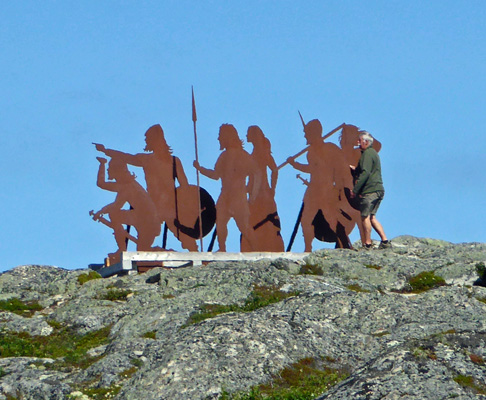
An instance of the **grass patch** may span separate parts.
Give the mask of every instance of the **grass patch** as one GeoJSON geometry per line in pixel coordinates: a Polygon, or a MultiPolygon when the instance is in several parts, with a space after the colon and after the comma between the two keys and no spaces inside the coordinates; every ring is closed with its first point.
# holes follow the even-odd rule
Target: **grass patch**
{"type": "Polygon", "coordinates": [[[364,289],[359,285],[357,284],[346,285],[347,289],[348,289],[355,292],[370,293],[370,290],[364,289]]]}
{"type": "Polygon", "coordinates": [[[154,339],[155,341],[156,337],[156,332],[157,332],[155,329],[154,331],[150,331],[145,333],[142,337],[150,339],[154,339]]]}
{"type": "Polygon", "coordinates": [[[100,274],[95,271],[90,270],[86,275],[86,273],[80,274],[77,278],[79,284],[82,285],[90,280],[101,279],[102,277],[100,274]]]}
{"type": "Polygon", "coordinates": [[[484,262],[478,262],[480,263],[476,263],[475,268],[476,266],[476,271],[480,279],[486,279],[486,266],[484,262]]]}
{"type": "Polygon", "coordinates": [[[126,301],[129,295],[130,295],[134,292],[132,292],[128,290],[110,289],[104,294],[99,297],[101,300],[118,301],[126,301]]]}
{"type": "Polygon", "coordinates": [[[388,331],[381,331],[373,333],[372,332],[372,336],[375,337],[381,337],[386,336],[392,334],[388,331]]]}
{"type": "Polygon", "coordinates": [[[0,310],[8,311],[25,317],[32,317],[36,311],[42,310],[44,308],[36,301],[24,302],[17,298],[13,298],[6,300],[0,300],[0,310]]]}
{"type": "Polygon", "coordinates": [[[485,386],[481,384],[477,384],[472,376],[459,375],[455,377],[454,378],[455,383],[456,382],[463,387],[471,389],[474,393],[479,394],[486,394],[486,386],[485,386]]]}
{"type": "Polygon", "coordinates": [[[48,358],[57,359],[52,367],[59,369],[75,367],[84,369],[102,357],[91,357],[86,354],[88,350],[110,342],[108,338],[111,329],[111,325],[100,330],[81,335],[77,334],[72,328],[55,329],[51,335],[47,336],[32,336],[24,332],[3,332],[0,336],[0,357],[29,357],[48,358]]]}
{"type": "Polygon", "coordinates": [[[123,371],[117,374],[123,379],[127,379],[131,377],[131,376],[135,374],[138,369],[136,366],[134,366],[130,368],[123,371]]]}
{"type": "Polygon", "coordinates": [[[135,358],[130,360],[131,364],[138,368],[139,368],[143,365],[143,361],[137,358],[135,358]]]}
{"type": "Polygon", "coordinates": [[[305,358],[293,364],[279,372],[270,383],[264,384],[254,387],[247,393],[240,392],[231,394],[225,391],[222,394],[218,399],[222,400],[311,400],[321,395],[341,380],[345,379],[349,375],[344,371],[331,368],[322,365],[322,363],[312,358],[305,358]]]}
{"type": "Polygon", "coordinates": [[[47,324],[56,330],[60,330],[62,329],[64,325],[61,323],[55,320],[46,320],[47,324]]]}
{"type": "Polygon", "coordinates": [[[81,391],[91,399],[94,400],[101,400],[113,398],[120,392],[121,388],[122,387],[114,384],[107,388],[91,388],[81,389],[81,391]]]}
{"type": "Polygon", "coordinates": [[[303,264],[300,269],[299,274],[306,275],[317,275],[322,276],[324,273],[322,267],[312,264],[303,264]]]}
{"type": "Polygon", "coordinates": [[[442,286],[446,285],[445,281],[442,277],[435,275],[435,271],[424,271],[415,276],[409,278],[407,286],[403,289],[398,292],[405,293],[420,293],[442,286]]]}
{"type": "Polygon", "coordinates": [[[420,346],[420,347],[416,347],[412,352],[415,357],[419,359],[424,359],[428,358],[432,360],[437,360],[437,356],[432,346],[420,346]]]}
{"type": "Polygon", "coordinates": [[[195,324],[207,319],[212,318],[220,314],[231,312],[251,312],[258,309],[297,295],[300,293],[296,292],[281,292],[277,286],[261,286],[255,285],[252,292],[245,302],[246,303],[242,306],[235,304],[229,305],[207,304],[203,305],[201,311],[191,315],[186,323],[182,328],[184,328],[192,324],[195,324]]]}
{"type": "Polygon", "coordinates": [[[369,269],[381,270],[382,268],[383,267],[373,264],[365,264],[365,267],[369,269]]]}

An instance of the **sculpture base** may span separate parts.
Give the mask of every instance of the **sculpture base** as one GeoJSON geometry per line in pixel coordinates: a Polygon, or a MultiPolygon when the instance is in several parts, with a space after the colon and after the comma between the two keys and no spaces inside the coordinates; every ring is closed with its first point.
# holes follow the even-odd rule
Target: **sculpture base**
{"type": "Polygon", "coordinates": [[[311,253],[273,252],[246,252],[238,253],[216,252],[186,252],[166,251],[162,252],[146,251],[138,251],[130,252],[121,252],[121,262],[111,265],[106,265],[95,270],[103,277],[107,277],[120,274],[141,273],[155,267],[174,268],[205,265],[210,262],[221,261],[225,262],[238,261],[256,261],[264,259],[275,259],[282,258],[295,261],[302,260],[311,253]]]}

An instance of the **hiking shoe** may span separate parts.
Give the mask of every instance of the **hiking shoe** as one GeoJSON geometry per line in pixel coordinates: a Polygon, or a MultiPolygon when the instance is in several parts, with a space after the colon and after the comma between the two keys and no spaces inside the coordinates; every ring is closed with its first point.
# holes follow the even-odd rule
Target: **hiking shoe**
{"type": "Polygon", "coordinates": [[[362,247],[363,250],[369,250],[373,249],[373,244],[364,244],[362,247]]]}
{"type": "Polygon", "coordinates": [[[381,241],[379,247],[379,249],[387,249],[392,247],[392,244],[390,240],[385,240],[387,241],[381,241]]]}

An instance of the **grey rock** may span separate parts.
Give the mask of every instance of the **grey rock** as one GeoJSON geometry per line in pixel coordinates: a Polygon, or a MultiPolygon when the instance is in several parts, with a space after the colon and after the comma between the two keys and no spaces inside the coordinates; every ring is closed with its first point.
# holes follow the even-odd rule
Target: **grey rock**
{"type": "Polygon", "coordinates": [[[156,268],[144,274],[93,280],[81,285],[77,279],[84,270],[72,271],[46,266],[21,266],[0,275],[0,300],[16,297],[24,301],[37,301],[45,308],[30,318],[4,311],[0,312],[0,332],[24,332],[49,338],[56,323],[71,327],[79,335],[94,333],[105,326],[110,328],[109,343],[88,350],[94,362],[86,367],[59,368],[58,360],[21,357],[0,358],[0,398],[47,399],[90,398],[84,394],[87,388],[113,389],[113,398],[126,400],[153,399],[217,399],[223,392],[249,391],[251,387],[269,381],[284,368],[304,358],[317,358],[349,372],[349,377],[321,395],[320,399],[474,399],[486,386],[486,288],[472,285],[477,279],[476,264],[486,260],[486,245],[479,243],[454,244],[438,240],[402,236],[394,239],[392,249],[367,251],[323,250],[312,253],[301,263],[283,259],[243,263],[212,263],[206,266],[171,269],[156,268]],[[293,296],[251,312],[227,312],[194,324],[188,324],[189,317],[209,306],[224,305],[243,306],[256,286],[274,287],[293,296]],[[425,271],[432,271],[446,280],[446,285],[418,294],[404,292],[409,278],[425,271]],[[106,294],[112,290],[131,294],[123,301],[106,300],[106,294]],[[313,267],[321,275],[301,275],[301,266],[313,267]],[[460,385],[460,376],[471,379],[472,385],[460,385]]]}

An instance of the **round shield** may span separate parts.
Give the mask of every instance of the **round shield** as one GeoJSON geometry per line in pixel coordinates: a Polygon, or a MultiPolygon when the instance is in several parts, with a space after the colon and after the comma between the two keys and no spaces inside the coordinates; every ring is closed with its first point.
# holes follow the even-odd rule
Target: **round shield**
{"type": "Polygon", "coordinates": [[[314,237],[320,241],[332,243],[333,242],[337,242],[337,236],[335,232],[331,228],[329,224],[325,218],[321,210],[319,210],[315,216],[312,223],[314,227],[314,237]]]}
{"type": "Polygon", "coordinates": [[[198,191],[198,186],[192,185],[178,187],[176,191],[177,201],[176,217],[178,221],[178,228],[187,235],[198,240],[201,236],[201,227],[202,229],[202,237],[206,236],[214,227],[216,219],[216,210],[215,203],[210,194],[204,189],[200,187],[198,191]],[[199,195],[201,210],[201,224],[199,219],[198,196],[199,195]]]}

